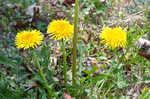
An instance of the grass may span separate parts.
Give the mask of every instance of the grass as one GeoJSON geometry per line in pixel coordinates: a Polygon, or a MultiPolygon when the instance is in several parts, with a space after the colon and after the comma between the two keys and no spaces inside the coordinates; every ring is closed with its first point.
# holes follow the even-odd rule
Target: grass
{"type": "MultiPolygon", "coordinates": [[[[149,23],[145,20],[148,20],[148,12],[146,9],[146,14],[141,14],[144,16],[144,20],[140,20],[142,25],[137,23],[136,25],[125,23],[119,23],[111,25],[110,27],[120,26],[127,29],[127,48],[117,48],[113,50],[105,46],[101,41],[99,37],[100,32],[103,26],[109,26],[109,19],[113,18],[109,14],[123,20],[126,19],[113,13],[113,11],[116,12],[115,7],[112,2],[107,2],[105,5],[107,5],[106,8],[102,7],[98,8],[99,6],[94,2],[90,2],[86,0],[82,0],[80,7],[79,14],[79,19],[75,18],[75,33],[78,38],[70,39],[66,41],[58,41],[48,38],[45,32],[48,24],[43,22],[39,20],[29,24],[24,28],[10,26],[6,27],[8,23],[14,21],[18,22],[14,16],[11,18],[9,14],[14,12],[10,6],[10,13],[7,13],[0,15],[1,22],[4,27],[2,31],[0,27],[0,50],[0,68],[1,66],[0,75],[0,93],[1,99],[37,99],[35,98],[44,99],[64,99],[64,93],[77,99],[127,99],[132,98],[149,99],[150,81],[150,75],[149,66],[150,62],[143,57],[139,56],[138,53],[141,50],[136,45],[137,40],[141,37],[149,38],[149,23]],[[28,50],[17,49],[14,43],[15,36],[18,31],[26,29],[34,29],[36,28],[40,29],[43,33],[45,37],[41,46],[34,50],[31,48],[28,50]],[[108,12],[109,7],[115,8],[112,12],[108,12]],[[77,42],[77,46],[73,47],[77,42]],[[33,52],[35,53],[35,57],[33,56],[33,52]],[[89,12],[87,15],[86,11],[89,12]],[[82,5],[82,3],[87,5],[82,5]],[[79,29],[76,28],[79,26],[79,29]]],[[[74,11],[73,7],[70,8],[66,7],[62,4],[57,5],[51,4],[51,15],[47,16],[51,23],[52,19],[56,19],[62,15],[57,15],[58,9],[55,10],[54,7],[65,9],[61,14],[69,16],[64,18],[73,23],[72,15],[74,11]]],[[[24,15],[22,10],[15,9],[21,14],[16,15],[20,20],[24,15]]],[[[29,2],[23,5],[23,9],[27,7],[29,2]]],[[[137,14],[139,10],[143,11],[144,8],[137,8],[137,14]]],[[[125,17],[132,13],[126,14],[124,11],[124,17],[125,17]]],[[[0,5],[5,9],[4,4],[0,5]]],[[[22,19],[26,24],[27,20],[22,19]]],[[[103,2],[99,5],[104,5],[103,2]]],[[[15,0],[14,2],[20,2],[15,0]]],[[[46,15],[47,12],[43,13],[46,15]]],[[[45,9],[48,7],[44,7],[45,9]]]]}

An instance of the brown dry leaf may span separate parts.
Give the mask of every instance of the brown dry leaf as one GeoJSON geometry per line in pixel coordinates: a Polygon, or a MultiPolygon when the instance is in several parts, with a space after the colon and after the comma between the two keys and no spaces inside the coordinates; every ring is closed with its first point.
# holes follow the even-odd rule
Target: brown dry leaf
{"type": "Polygon", "coordinates": [[[42,11],[42,7],[41,6],[37,6],[35,2],[34,4],[31,5],[26,8],[25,11],[26,14],[32,16],[34,15],[34,8],[35,8],[39,9],[39,13],[43,12],[42,11]]]}
{"type": "Polygon", "coordinates": [[[138,55],[143,57],[149,60],[150,62],[150,51],[149,53],[150,45],[150,41],[146,39],[142,38],[138,38],[140,39],[136,42],[136,46],[141,49],[140,50],[138,53],[138,55]]]}
{"type": "Polygon", "coordinates": [[[130,0],[123,0],[122,3],[122,5],[125,5],[130,3],[132,1],[130,0]]]}
{"type": "Polygon", "coordinates": [[[24,90],[27,91],[35,87],[40,86],[38,83],[34,82],[35,83],[32,83],[27,86],[28,88],[24,90]]]}
{"type": "Polygon", "coordinates": [[[66,0],[62,3],[69,8],[71,7],[74,2],[75,4],[75,0],[66,0]]]}
{"type": "Polygon", "coordinates": [[[125,5],[126,3],[130,3],[132,1],[130,0],[124,0],[125,5]]]}
{"type": "Polygon", "coordinates": [[[126,6],[130,4],[129,3],[132,1],[130,0],[123,0],[120,5],[121,10],[122,9],[126,6]]]}
{"type": "Polygon", "coordinates": [[[62,55],[61,50],[60,46],[59,48],[58,46],[51,55],[53,57],[61,56],[62,55]]]}
{"type": "Polygon", "coordinates": [[[87,44],[89,40],[89,34],[85,33],[87,34],[81,35],[81,38],[84,42],[85,43],[87,44]]]}

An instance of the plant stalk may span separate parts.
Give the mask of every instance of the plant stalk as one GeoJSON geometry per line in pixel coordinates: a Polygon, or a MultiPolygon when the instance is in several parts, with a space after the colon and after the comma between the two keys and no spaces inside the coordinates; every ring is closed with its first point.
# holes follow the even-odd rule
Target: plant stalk
{"type": "Polygon", "coordinates": [[[77,52],[77,39],[78,25],[78,19],[79,5],[79,0],[75,0],[75,9],[74,16],[75,14],[74,19],[74,30],[73,43],[73,60],[72,73],[72,85],[75,85],[76,83],[76,66],[77,52]]]}
{"type": "Polygon", "coordinates": [[[65,47],[65,43],[66,42],[62,41],[62,46],[63,58],[63,69],[64,75],[64,79],[65,85],[67,82],[67,71],[66,58],[66,54],[65,47]]]}
{"type": "Polygon", "coordinates": [[[41,78],[43,81],[42,86],[43,84],[43,86],[47,91],[47,95],[48,99],[52,99],[52,90],[48,85],[48,83],[43,72],[39,62],[36,55],[35,54],[34,52],[34,56],[35,62],[38,68],[39,72],[39,74],[41,78]]]}

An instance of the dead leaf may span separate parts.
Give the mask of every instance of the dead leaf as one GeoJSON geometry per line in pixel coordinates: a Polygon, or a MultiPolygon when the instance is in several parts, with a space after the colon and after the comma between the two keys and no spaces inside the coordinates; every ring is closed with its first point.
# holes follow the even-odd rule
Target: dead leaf
{"type": "Polygon", "coordinates": [[[71,8],[72,4],[75,3],[75,0],[66,0],[62,3],[69,8],[71,8]]]}
{"type": "Polygon", "coordinates": [[[39,13],[43,12],[42,11],[42,7],[41,6],[37,6],[35,2],[34,4],[31,5],[26,8],[25,11],[26,14],[32,16],[34,15],[34,8],[38,8],[39,9],[39,13]]]}
{"type": "Polygon", "coordinates": [[[84,42],[85,43],[87,44],[89,41],[89,34],[85,33],[87,34],[82,35],[81,38],[84,42]]]}

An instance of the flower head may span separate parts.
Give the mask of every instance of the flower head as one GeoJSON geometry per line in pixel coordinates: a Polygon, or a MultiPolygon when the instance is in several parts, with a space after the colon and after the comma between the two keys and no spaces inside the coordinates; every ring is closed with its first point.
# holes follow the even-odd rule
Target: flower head
{"type": "Polygon", "coordinates": [[[44,36],[42,35],[40,31],[36,30],[30,30],[32,31],[29,30],[27,31],[22,31],[18,33],[17,34],[15,39],[15,43],[17,47],[17,48],[21,48],[28,49],[30,47],[34,48],[38,46],[36,45],[40,45],[42,41],[44,36]]]}
{"type": "Polygon", "coordinates": [[[48,36],[52,36],[52,38],[56,39],[54,40],[66,39],[70,38],[72,36],[73,32],[73,26],[71,24],[70,25],[68,21],[64,20],[55,20],[51,22],[51,24],[50,22],[48,26],[47,33],[50,35],[48,36]]]}
{"type": "Polygon", "coordinates": [[[113,49],[117,47],[123,47],[123,49],[126,45],[126,40],[127,36],[126,38],[127,34],[126,36],[126,31],[119,27],[113,28],[104,27],[100,35],[100,39],[101,37],[106,44],[106,46],[109,46],[113,49]]]}

